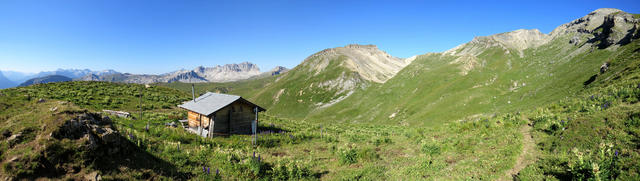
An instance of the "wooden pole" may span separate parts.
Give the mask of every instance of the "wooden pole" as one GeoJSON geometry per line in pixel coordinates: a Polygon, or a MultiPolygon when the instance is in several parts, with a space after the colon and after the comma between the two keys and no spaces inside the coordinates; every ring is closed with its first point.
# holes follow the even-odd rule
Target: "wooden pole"
{"type": "Polygon", "coordinates": [[[255,114],[255,119],[253,124],[251,125],[253,126],[254,123],[255,125],[255,131],[253,128],[253,127],[252,126],[253,136],[253,143],[255,147],[257,144],[257,140],[258,124],[258,108],[256,107],[255,106],[253,110],[255,114]]]}
{"type": "Polygon", "coordinates": [[[202,128],[203,130],[202,125],[202,114],[197,114],[199,115],[198,120],[199,118],[199,136],[202,136],[202,128]]]}
{"type": "Polygon", "coordinates": [[[210,119],[209,126],[208,138],[209,137],[213,137],[214,126],[216,114],[214,113],[210,119]]]}

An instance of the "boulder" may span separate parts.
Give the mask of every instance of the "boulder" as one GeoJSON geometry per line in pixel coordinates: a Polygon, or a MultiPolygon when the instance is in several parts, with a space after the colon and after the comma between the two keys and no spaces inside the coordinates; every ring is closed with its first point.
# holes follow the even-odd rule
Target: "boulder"
{"type": "Polygon", "coordinates": [[[8,142],[11,147],[12,147],[16,144],[22,141],[23,135],[22,137],[22,132],[18,132],[17,134],[11,135],[7,140],[7,144],[8,142]]]}
{"type": "Polygon", "coordinates": [[[608,70],[609,63],[606,62],[602,64],[600,68],[600,72],[601,74],[604,73],[608,70]]]}
{"type": "Polygon", "coordinates": [[[577,46],[580,42],[580,38],[578,36],[574,36],[570,39],[569,43],[574,45],[577,46]]]}

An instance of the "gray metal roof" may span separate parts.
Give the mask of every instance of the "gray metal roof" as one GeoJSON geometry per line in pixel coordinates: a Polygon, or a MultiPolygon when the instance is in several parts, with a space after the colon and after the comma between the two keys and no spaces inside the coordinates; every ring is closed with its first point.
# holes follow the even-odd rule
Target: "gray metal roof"
{"type": "Polygon", "coordinates": [[[246,100],[239,96],[234,95],[222,94],[208,92],[195,99],[195,101],[191,100],[184,103],[178,106],[179,107],[196,112],[203,115],[210,115],[215,112],[225,107],[230,104],[239,100],[254,106],[258,107],[259,111],[265,111],[265,109],[258,106],[246,100]]]}

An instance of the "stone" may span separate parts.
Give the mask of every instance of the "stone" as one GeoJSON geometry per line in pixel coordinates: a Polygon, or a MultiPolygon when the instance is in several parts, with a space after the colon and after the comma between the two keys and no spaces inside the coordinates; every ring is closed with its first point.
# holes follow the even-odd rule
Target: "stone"
{"type": "Polygon", "coordinates": [[[86,175],[84,177],[85,180],[94,181],[98,181],[102,180],[102,178],[100,174],[99,175],[98,171],[94,171],[94,172],[89,173],[86,175]]]}
{"type": "Polygon", "coordinates": [[[574,36],[570,39],[569,43],[574,45],[577,46],[580,42],[580,38],[578,36],[574,36]]]}
{"type": "Polygon", "coordinates": [[[168,122],[170,123],[165,123],[165,126],[172,127],[177,127],[177,125],[173,122],[168,122]]]}
{"type": "Polygon", "coordinates": [[[606,72],[608,69],[609,63],[606,63],[606,62],[602,64],[600,68],[600,72],[601,74],[606,72]]]}
{"type": "Polygon", "coordinates": [[[17,132],[19,133],[10,136],[7,140],[7,142],[8,142],[10,146],[12,146],[22,141],[22,132],[17,132]]]}
{"type": "Polygon", "coordinates": [[[98,138],[95,136],[91,134],[86,134],[85,137],[87,140],[87,142],[85,146],[90,150],[95,151],[99,146],[98,142],[99,142],[98,138]]]}
{"type": "Polygon", "coordinates": [[[42,98],[41,98],[36,102],[39,103],[44,103],[46,100],[42,98]]]}
{"type": "Polygon", "coordinates": [[[110,124],[111,122],[111,121],[110,117],[106,116],[103,116],[102,119],[103,124],[110,124]]]}
{"type": "Polygon", "coordinates": [[[102,136],[103,141],[108,144],[115,144],[115,145],[119,144],[121,139],[120,135],[116,132],[110,129],[105,129],[105,133],[102,136]]]}

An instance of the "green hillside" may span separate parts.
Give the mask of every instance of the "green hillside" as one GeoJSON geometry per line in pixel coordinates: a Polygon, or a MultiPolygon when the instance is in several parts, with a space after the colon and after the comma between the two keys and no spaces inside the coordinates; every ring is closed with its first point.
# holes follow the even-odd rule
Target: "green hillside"
{"type": "MultiPolygon", "coordinates": [[[[173,109],[154,108],[146,111],[142,120],[112,117],[112,122],[80,107],[109,108],[100,101],[88,101],[86,106],[77,106],[74,102],[85,103],[81,100],[74,100],[72,94],[51,98],[45,91],[63,92],[62,88],[102,93],[105,89],[134,90],[141,85],[98,82],[63,82],[1,90],[0,132],[4,134],[0,148],[2,168],[0,172],[5,178],[26,179],[50,178],[61,179],[89,179],[98,175],[106,179],[237,179],[258,178],[278,180],[287,179],[313,180],[318,179],[380,179],[421,178],[427,176],[437,178],[446,178],[453,173],[459,178],[477,177],[482,178],[500,178],[492,173],[505,171],[518,154],[518,130],[523,121],[514,117],[505,122],[482,125],[471,123],[452,123],[440,128],[415,128],[396,126],[345,124],[320,124],[311,122],[282,119],[264,114],[259,127],[266,132],[260,135],[258,147],[253,148],[248,135],[203,139],[178,128],[165,127],[164,123],[171,122],[182,117],[175,117],[173,109]],[[68,126],[77,120],[89,120],[86,128],[96,128],[87,132],[68,126]],[[106,153],[93,151],[91,146],[97,138],[98,148],[106,153]],[[492,155],[497,152],[511,159],[496,158],[492,155]],[[476,164],[473,159],[488,160],[487,164],[476,164]],[[151,127],[146,131],[147,120],[151,120],[151,127]],[[210,169],[209,174],[201,170],[203,166],[210,169]],[[218,169],[221,174],[215,175],[211,169],[218,169]],[[253,157],[254,152],[261,157],[260,161],[253,157]],[[97,130],[114,130],[106,133],[97,130]],[[108,141],[116,139],[118,144],[108,141]],[[480,140],[501,140],[488,142],[480,140]],[[490,151],[486,147],[497,148],[490,151]],[[110,152],[118,147],[115,153],[110,152]]],[[[166,88],[147,88],[147,92],[152,95],[169,96],[178,94],[166,88]]],[[[116,93],[94,94],[94,99],[103,99],[116,93]]],[[[139,99],[132,98],[124,100],[123,105],[134,105],[139,99]]],[[[144,102],[152,103],[152,99],[144,102]]]]}
{"type": "MultiPolygon", "coordinates": [[[[420,55],[389,79],[385,79],[384,69],[358,69],[353,66],[371,66],[347,51],[324,50],[309,57],[289,72],[280,75],[227,83],[194,83],[198,95],[208,91],[240,95],[269,110],[261,116],[257,145],[252,145],[250,135],[234,135],[227,137],[201,138],[179,127],[164,126],[186,117],[185,111],[175,106],[191,98],[191,83],[161,83],[147,87],[143,85],[101,82],[65,82],[41,84],[0,90],[0,179],[9,180],[64,179],[86,180],[99,177],[109,180],[440,180],[640,180],[640,29],[640,16],[610,9],[599,9],[578,20],[560,26],[548,35],[535,30],[519,30],[474,39],[467,43],[445,52],[420,55]],[[143,117],[121,118],[95,113],[105,109],[120,110],[138,113],[141,107],[143,111],[143,117]],[[355,70],[383,71],[374,80],[355,70]]],[[[345,49],[361,45],[348,45],[345,49]]]]}
{"type": "Polygon", "coordinates": [[[567,56],[574,52],[580,52],[580,47],[567,44],[569,35],[556,39],[548,44],[537,48],[524,50],[524,56],[520,57],[516,50],[505,50],[497,48],[486,49],[478,55],[475,67],[465,75],[460,74],[460,63],[450,63],[464,57],[435,53],[420,56],[410,65],[384,84],[372,86],[365,91],[356,93],[340,103],[312,115],[311,120],[338,120],[360,122],[370,122],[386,124],[406,124],[429,125],[439,124],[446,121],[463,119],[470,116],[487,115],[522,110],[559,100],[583,90],[585,81],[598,72],[601,65],[605,62],[626,57],[618,52],[632,50],[634,47],[623,47],[615,51],[590,48],[592,52],[586,52],[571,56],[567,56]]]}
{"type": "Polygon", "coordinates": [[[55,83],[40,84],[24,87],[17,90],[22,95],[30,97],[34,99],[39,98],[64,100],[75,104],[82,107],[97,111],[104,109],[131,111],[140,111],[140,101],[142,101],[142,110],[173,109],[177,105],[187,100],[191,99],[192,94],[163,87],[154,86],[146,88],[145,85],[134,84],[114,83],[87,81],[74,81],[72,82],[55,83]],[[142,99],[139,98],[142,93],[142,99]]]}

